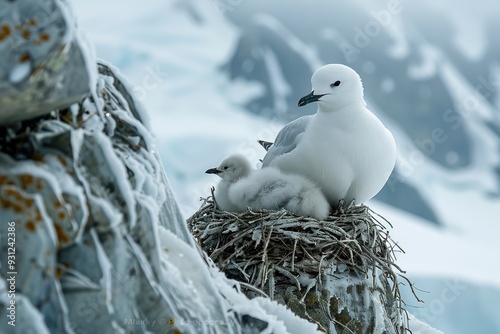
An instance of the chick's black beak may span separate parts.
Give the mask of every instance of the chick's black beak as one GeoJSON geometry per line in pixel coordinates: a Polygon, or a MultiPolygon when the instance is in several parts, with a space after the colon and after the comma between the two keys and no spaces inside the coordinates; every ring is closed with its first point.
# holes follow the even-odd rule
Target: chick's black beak
{"type": "Polygon", "coordinates": [[[315,95],[313,90],[311,93],[303,97],[299,100],[298,105],[300,107],[309,104],[309,103],[318,101],[322,96],[327,95],[325,94],[315,95]]]}
{"type": "Polygon", "coordinates": [[[208,169],[205,173],[210,174],[216,174],[216,175],[222,172],[216,168],[210,168],[212,169],[208,169]]]}

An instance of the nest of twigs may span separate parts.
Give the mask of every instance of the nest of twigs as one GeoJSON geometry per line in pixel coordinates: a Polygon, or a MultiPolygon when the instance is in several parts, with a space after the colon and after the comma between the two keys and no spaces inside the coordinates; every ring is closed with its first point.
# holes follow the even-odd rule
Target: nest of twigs
{"type": "MultiPolygon", "coordinates": [[[[255,212],[250,210],[243,213],[233,213],[218,210],[212,196],[205,199],[205,204],[188,221],[188,226],[202,248],[214,262],[227,276],[240,282],[251,297],[261,292],[274,300],[274,291],[283,291],[291,286],[302,296],[299,303],[303,303],[306,295],[317,283],[321,283],[322,273],[328,270],[335,275],[335,267],[351,276],[368,278],[377,275],[378,287],[382,286],[386,299],[391,301],[401,315],[404,311],[398,283],[399,276],[408,282],[413,291],[413,286],[395,262],[395,253],[403,251],[389,236],[387,229],[380,221],[391,224],[366,206],[342,205],[324,221],[295,215],[285,210],[255,212]],[[304,284],[304,273],[308,278],[304,284]]],[[[374,277],[373,288],[377,285],[374,277]]]]}
{"type": "Polygon", "coordinates": [[[188,220],[188,226],[202,248],[219,268],[238,280],[262,289],[268,280],[271,268],[275,270],[274,277],[275,284],[279,284],[280,280],[287,280],[301,272],[316,277],[328,266],[337,265],[345,265],[350,270],[360,275],[365,274],[375,267],[381,269],[392,282],[396,282],[398,276],[403,272],[395,263],[395,252],[403,250],[390,239],[387,229],[379,220],[387,221],[365,205],[355,206],[350,204],[345,208],[341,206],[324,221],[319,221],[313,218],[298,216],[285,210],[254,212],[250,210],[240,214],[218,210],[212,196],[205,199],[205,205],[188,220]]]}

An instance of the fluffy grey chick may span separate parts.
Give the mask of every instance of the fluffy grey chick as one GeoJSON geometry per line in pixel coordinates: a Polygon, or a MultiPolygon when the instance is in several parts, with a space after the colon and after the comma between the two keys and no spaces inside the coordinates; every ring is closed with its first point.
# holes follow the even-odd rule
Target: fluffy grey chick
{"type": "Polygon", "coordinates": [[[249,176],[252,170],[252,169],[248,161],[242,155],[232,155],[221,162],[218,167],[209,169],[204,173],[218,175],[222,180],[217,185],[215,189],[215,200],[219,209],[231,212],[242,212],[246,210],[240,210],[240,206],[234,204],[229,197],[229,188],[241,179],[249,176]]]}
{"type": "Polygon", "coordinates": [[[223,180],[216,186],[215,199],[220,209],[233,212],[243,212],[250,208],[254,210],[278,210],[283,208],[300,216],[309,216],[319,220],[325,219],[329,214],[330,207],[325,197],[316,185],[304,177],[292,174],[286,174],[273,167],[252,171],[247,159],[240,155],[232,155],[222,161],[218,167],[207,170],[206,173],[219,175],[223,180]]]}

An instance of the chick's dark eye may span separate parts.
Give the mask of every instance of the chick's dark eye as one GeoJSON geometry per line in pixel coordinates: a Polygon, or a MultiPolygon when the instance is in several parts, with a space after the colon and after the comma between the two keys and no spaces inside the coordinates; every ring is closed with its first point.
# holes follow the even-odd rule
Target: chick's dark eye
{"type": "Polygon", "coordinates": [[[226,170],[229,169],[229,168],[230,167],[226,166],[222,169],[226,170]]]}
{"type": "Polygon", "coordinates": [[[335,87],[340,86],[341,82],[337,80],[337,81],[331,84],[330,87],[333,87],[331,88],[335,87]]]}

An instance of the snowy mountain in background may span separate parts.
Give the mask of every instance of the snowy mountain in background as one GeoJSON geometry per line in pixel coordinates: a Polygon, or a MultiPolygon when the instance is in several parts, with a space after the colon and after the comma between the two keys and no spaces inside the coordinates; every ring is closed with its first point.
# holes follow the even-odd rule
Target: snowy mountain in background
{"type": "Polygon", "coordinates": [[[97,56],[118,66],[134,85],[135,94],[149,110],[161,155],[173,188],[186,218],[200,206],[199,198],[208,196],[210,187],[218,180],[204,174],[205,170],[216,165],[228,154],[238,151],[248,156],[257,166],[265,151],[256,144],[256,139],[273,140],[285,122],[315,111],[315,105],[297,108],[298,99],[310,92],[310,76],[315,69],[324,63],[344,63],[354,68],[363,79],[367,104],[395,134],[399,152],[397,168],[386,187],[369,205],[390,220],[394,226],[391,233],[407,253],[400,256],[399,262],[419,287],[430,292],[420,294],[427,304],[420,305],[407,296],[410,312],[439,329],[452,333],[500,333],[500,269],[498,239],[500,228],[500,40],[498,36],[500,8],[494,1],[477,1],[472,4],[450,2],[374,2],[368,7],[359,1],[342,3],[320,0],[313,3],[279,0],[269,4],[262,0],[152,0],[141,3],[113,0],[104,3],[90,0],[74,4],[81,28],[96,47],[97,56]]]}

